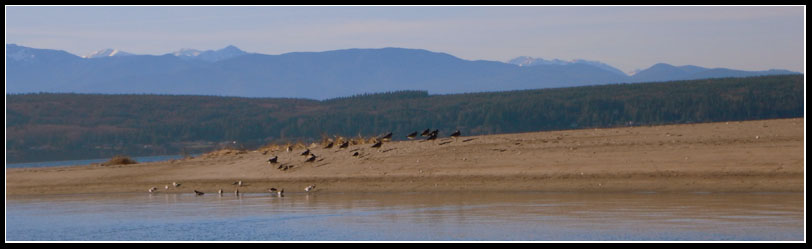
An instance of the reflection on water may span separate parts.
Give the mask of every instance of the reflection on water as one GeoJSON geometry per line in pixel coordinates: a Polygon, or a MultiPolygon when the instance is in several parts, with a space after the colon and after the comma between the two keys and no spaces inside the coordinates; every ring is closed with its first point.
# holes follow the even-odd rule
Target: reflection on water
{"type": "Polygon", "coordinates": [[[152,241],[195,240],[283,241],[296,240],[360,241],[371,240],[398,241],[470,240],[503,241],[569,241],[618,240],[697,241],[720,240],[748,241],[757,240],[803,240],[803,194],[662,194],[489,193],[396,193],[341,193],[289,194],[282,198],[264,194],[249,194],[240,196],[209,194],[198,196],[191,194],[68,195],[28,198],[7,199],[7,241],[43,240],[148,240],[152,241]]]}

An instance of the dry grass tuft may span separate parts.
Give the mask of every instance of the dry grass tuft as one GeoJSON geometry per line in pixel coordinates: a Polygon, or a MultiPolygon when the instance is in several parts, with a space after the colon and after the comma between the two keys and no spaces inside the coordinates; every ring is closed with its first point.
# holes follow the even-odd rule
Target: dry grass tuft
{"type": "Polygon", "coordinates": [[[122,165],[133,164],[137,164],[138,162],[132,159],[127,156],[120,155],[116,155],[118,156],[115,156],[109,160],[100,164],[101,166],[122,165]]]}
{"type": "Polygon", "coordinates": [[[248,152],[244,150],[226,149],[220,149],[222,150],[218,150],[206,153],[201,156],[204,158],[211,158],[229,155],[235,155],[244,154],[248,152]]]}

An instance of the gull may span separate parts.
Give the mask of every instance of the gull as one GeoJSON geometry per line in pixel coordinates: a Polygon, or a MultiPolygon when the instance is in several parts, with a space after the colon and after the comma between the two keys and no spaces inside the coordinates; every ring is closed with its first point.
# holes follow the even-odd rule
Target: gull
{"type": "Polygon", "coordinates": [[[315,183],[314,185],[307,186],[304,190],[307,192],[309,192],[315,188],[316,187],[315,183]]]}

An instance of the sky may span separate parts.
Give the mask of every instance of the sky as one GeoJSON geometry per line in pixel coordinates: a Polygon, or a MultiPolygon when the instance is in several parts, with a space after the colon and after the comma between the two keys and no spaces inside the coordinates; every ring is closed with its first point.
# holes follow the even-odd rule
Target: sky
{"type": "Polygon", "coordinates": [[[519,56],[566,60],[581,59],[601,61],[627,72],[647,68],[657,63],[752,70],[784,69],[804,73],[805,53],[805,6],[316,6],[12,6],[5,6],[5,36],[7,44],[14,43],[22,46],[63,50],[78,55],[86,55],[101,49],[112,48],[136,54],[165,54],[184,48],[207,50],[234,45],[248,52],[268,54],[281,54],[291,52],[315,52],[341,49],[397,47],[421,49],[447,53],[466,60],[506,61],[519,56]]]}

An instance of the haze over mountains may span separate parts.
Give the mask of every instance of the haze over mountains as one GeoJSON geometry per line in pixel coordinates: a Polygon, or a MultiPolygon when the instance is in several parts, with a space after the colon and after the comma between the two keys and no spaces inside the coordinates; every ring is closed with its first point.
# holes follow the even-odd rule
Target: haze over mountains
{"type": "Polygon", "coordinates": [[[183,49],[163,55],[137,55],[109,48],[86,56],[77,56],[61,50],[40,49],[6,44],[6,93],[53,92],[96,93],[137,93],[182,94],[258,97],[278,97],[324,99],[368,93],[402,90],[427,90],[432,94],[517,90],[607,84],[664,81],[711,78],[785,74],[798,74],[787,70],[747,71],[722,68],[705,68],[691,65],[677,66],[660,63],[631,75],[602,62],[583,60],[566,61],[520,57],[506,62],[461,59],[448,54],[418,49],[392,48],[370,49],[349,49],[318,52],[299,52],[271,55],[245,52],[234,46],[206,51],[183,49]]]}

